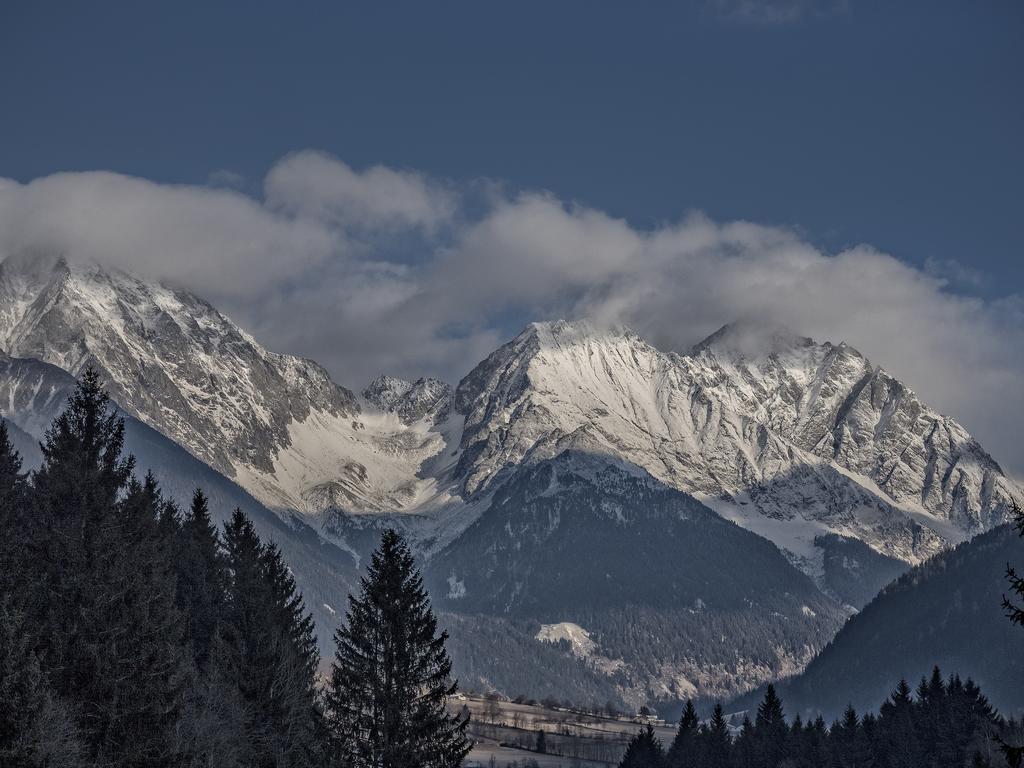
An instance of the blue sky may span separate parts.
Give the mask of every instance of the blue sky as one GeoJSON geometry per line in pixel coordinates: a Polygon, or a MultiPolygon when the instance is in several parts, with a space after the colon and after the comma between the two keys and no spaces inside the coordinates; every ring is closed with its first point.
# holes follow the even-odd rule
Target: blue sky
{"type": "Polygon", "coordinates": [[[1024,97],[1024,5],[1018,2],[857,2],[529,3],[63,3],[7,1],[0,13],[0,174],[23,181],[57,171],[107,169],[161,181],[202,182],[222,168],[258,184],[269,166],[287,152],[308,147],[329,151],[357,168],[381,162],[458,180],[489,176],[520,187],[547,189],[648,227],[697,207],[713,217],[794,226],[828,249],[866,242],[916,264],[960,261],[966,289],[997,292],[1022,285],[1024,230],[1024,97]]]}
{"type": "Polygon", "coordinates": [[[861,2],[857,0],[700,0],[694,2],[194,3],[104,2],[59,4],[6,0],[0,14],[0,255],[38,247],[121,267],[194,289],[276,350],[306,355],[324,363],[341,383],[358,388],[379,372],[412,377],[427,373],[454,381],[529,320],[580,317],[631,325],[661,348],[684,350],[727,321],[752,318],[784,324],[820,340],[849,341],[974,432],[1016,472],[1024,473],[1024,257],[1024,5],[1020,2],[861,2]]]}

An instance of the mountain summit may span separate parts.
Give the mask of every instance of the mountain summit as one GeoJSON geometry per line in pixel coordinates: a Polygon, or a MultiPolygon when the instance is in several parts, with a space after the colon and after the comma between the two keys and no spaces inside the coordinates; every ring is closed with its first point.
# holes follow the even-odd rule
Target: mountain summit
{"type": "Polygon", "coordinates": [[[910,390],[848,345],[819,344],[794,334],[774,331],[755,337],[742,327],[727,326],[684,355],[660,352],[630,330],[561,322],[534,324],[484,361],[457,386],[454,408],[466,416],[459,473],[467,494],[480,493],[518,466],[571,449],[614,457],[643,468],[659,481],[702,499],[724,516],[773,540],[812,573],[821,572],[821,552],[814,539],[828,533],[859,539],[880,553],[913,563],[954,542],[1003,520],[1018,491],[984,450],[957,422],[930,409],[910,390]]]}
{"type": "MultiPolygon", "coordinates": [[[[314,362],[268,351],[214,307],[192,294],[107,268],[70,264],[61,257],[24,254],[0,264],[0,346],[12,357],[40,359],[76,374],[88,363],[99,368],[120,406],[225,474],[272,507],[313,514],[444,512],[486,497],[518,468],[572,450],[634,465],[663,484],[696,496],[727,518],[772,540],[816,578],[823,568],[818,536],[835,534],[860,540],[879,553],[912,563],[1003,520],[1017,489],[963,426],[925,405],[915,393],[847,344],[821,343],[763,323],[741,322],[724,327],[683,355],[658,350],[631,330],[583,321],[534,323],[475,367],[454,390],[434,378],[410,382],[381,376],[357,397],[314,362]]],[[[470,511],[462,522],[445,524],[450,536],[472,521],[470,511]]]]}

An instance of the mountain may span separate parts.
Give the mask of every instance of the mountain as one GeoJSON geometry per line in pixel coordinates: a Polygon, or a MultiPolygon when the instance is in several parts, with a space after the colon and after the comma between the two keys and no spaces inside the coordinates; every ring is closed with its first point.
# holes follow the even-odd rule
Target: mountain
{"type": "MultiPolygon", "coordinates": [[[[303,520],[293,515],[283,517],[269,510],[239,486],[196,458],[165,436],[125,413],[125,452],[136,457],[136,473],[140,476],[151,470],[158,480],[165,496],[183,505],[188,503],[195,488],[201,487],[209,498],[211,514],[218,525],[228,520],[233,509],[240,508],[252,519],[262,539],[277,542],[291,568],[317,623],[322,645],[328,648],[337,619],[337,612],[345,607],[345,596],[357,582],[356,557],[325,540],[303,520]]],[[[37,360],[26,360],[0,355],[0,402],[6,403],[5,418],[11,426],[15,447],[22,453],[25,470],[37,469],[43,461],[38,445],[52,420],[62,412],[76,385],[74,377],[59,368],[37,360]]]]}
{"type": "Polygon", "coordinates": [[[433,484],[415,477],[419,464],[439,451],[443,440],[437,435],[408,429],[395,414],[364,413],[355,394],[331,381],[326,371],[312,361],[269,352],[215,308],[193,294],[95,265],[82,265],[44,254],[25,253],[6,259],[0,267],[0,348],[13,357],[40,359],[75,374],[91,364],[101,372],[115,400],[128,413],[176,442],[208,465],[239,483],[268,507],[314,515],[340,506],[352,512],[402,509],[433,494],[433,484]]]}
{"type": "MultiPolygon", "coordinates": [[[[860,711],[876,710],[901,677],[913,686],[937,664],[946,675],[957,673],[965,680],[970,676],[1005,716],[1024,714],[1024,658],[1020,653],[1024,630],[1010,623],[1000,606],[1007,584],[1004,578],[1007,563],[1024,565],[1024,542],[1011,525],[1003,525],[985,533],[910,570],[886,588],[858,614],[853,617],[800,675],[779,685],[788,714],[823,712],[827,718],[838,717],[850,702],[860,711]]],[[[756,692],[738,701],[734,708],[756,707],[756,692]]]]}
{"type": "Polygon", "coordinates": [[[26,251],[0,263],[0,346],[9,357],[0,377],[0,412],[20,429],[15,439],[40,435],[75,374],[93,364],[129,419],[133,449],[179,500],[200,484],[215,490],[225,511],[236,503],[261,520],[295,562],[325,638],[337,620],[338,604],[384,525],[403,529],[417,548],[456,645],[474,660],[459,672],[479,686],[531,694],[556,680],[581,680],[573,695],[614,697],[634,703],[691,692],[703,696],[731,695],[801,668],[848,616],[903,570],[1002,521],[1020,491],[962,426],[923,404],[913,392],[845,344],[817,343],[780,328],[729,325],[685,354],[660,351],[629,330],[578,322],[535,323],[483,360],[454,389],[438,379],[379,377],[358,394],[334,382],[317,363],[268,351],[213,306],[191,293],[115,270],[26,251]]]}
{"type": "Polygon", "coordinates": [[[824,552],[815,541],[829,534],[857,539],[886,557],[914,563],[1005,519],[1013,498],[1022,496],[996,463],[958,423],[924,406],[914,393],[846,345],[821,344],[781,331],[758,335],[743,326],[727,326],[685,355],[661,352],[627,329],[602,329],[591,323],[536,323],[495,352],[461,381],[454,395],[454,410],[465,417],[457,477],[466,495],[478,494],[500,483],[520,465],[544,459],[568,449],[616,458],[640,467],[666,485],[693,494],[725,517],[772,540],[809,574],[824,578],[824,552]]]}
{"type": "Polygon", "coordinates": [[[699,497],[724,516],[772,540],[809,574],[824,579],[823,550],[814,540],[829,533],[859,540],[884,556],[912,563],[1003,520],[1015,491],[996,463],[959,424],[927,407],[910,390],[846,345],[819,344],[791,333],[741,324],[725,327],[684,356],[659,351],[628,330],[565,322],[533,324],[471,371],[453,392],[443,381],[378,378],[360,396],[337,384],[314,362],[268,351],[216,309],[195,295],[114,270],[26,252],[0,263],[0,348],[13,357],[42,359],[76,375],[87,363],[98,367],[123,410],[163,434],[276,510],[300,512],[331,532],[346,528],[340,516],[375,514],[445,518],[444,534],[423,534],[442,544],[471,522],[489,492],[520,465],[571,449],[628,461],[667,485],[699,497]],[[453,525],[451,511],[469,503],[472,511],[453,525]]]}
{"type": "Polygon", "coordinates": [[[585,659],[591,669],[602,672],[634,701],[722,696],[800,669],[839,627],[846,615],[768,541],[724,519],[688,495],[665,486],[635,467],[598,460],[586,453],[565,452],[516,474],[496,492],[489,506],[469,528],[428,563],[428,583],[440,608],[472,616],[502,616],[514,621],[533,620],[536,639],[548,642],[572,641],[565,654],[585,659]]]}

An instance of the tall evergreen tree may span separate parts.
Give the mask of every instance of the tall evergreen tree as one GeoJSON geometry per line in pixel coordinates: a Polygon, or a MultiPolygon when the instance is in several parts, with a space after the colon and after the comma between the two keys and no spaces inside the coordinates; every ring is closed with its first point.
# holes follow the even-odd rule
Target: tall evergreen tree
{"type": "Polygon", "coordinates": [[[23,592],[24,570],[21,566],[21,561],[24,556],[25,530],[24,508],[26,503],[27,473],[22,472],[22,459],[10,440],[6,419],[0,418],[0,533],[0,595],[7,594],[13,596],[23,592]]]}
{"type": "Polygon", "coordinates": [[[688,699],[684,707],[674,739],[668,751],[666,764],[671,768],[694,768],[698,765],[697,740],[700,721],[691,699],[688,699]]]}
{"type": "Polygon", "coordinates": [[[465,734],[466,719],[448,714],[445,703],[458,687],[451,679],[451,662],[445,649],[447,632],[438,633],[436,620],[411,551],[397,531],[387,530],[372,558],[358,596],[351,596],[345,624],[335,635],[337,649],[326,701],[335,764],[360,768],[448,768],[460,765],[471,746],[465,734]]]}
{"type": "MultiPolygon", "coordinates": [[[[1016,768],[1024,764],[1024,744],[1010,744],[999,738],[999,743],[1008,763],[1016,768]]],[[[1018,574],[1013,566],[1007,563],[1006,578],[1009,584],[1011,593],[1017,600],[1024,599],[1024,576],[1018,574]]],[[[1007,617],[1014,623],[1024,626],[1024,606],[1014,602],[1011,598],[1004,595],[1003,600],[1003,606],[1007,613],[1007,617]]],[[[1024,512],[1015,501],[1013,510],[1015,525],[1020,536],[1024,537],[1024,512]]]]}
{"type": "Polygon", "coordinates": [[[653,728],[649,724],[630,740],[625,753],[619,764],[619,768],[664,768],[666,764],[665,753],[661,742],[654,733],[653,728]]]}
{"type": "Polygon", "coordinates": [[[860,719],[852,706],[848,706],[841,721],[833,728],[830,734],[830,740],[832,745],[833,765],[837,768],[869,768],[871,761],[871,750],[865,739],[860,719]]]}
{"type": "Polygon", "coordinates": [[[733,745],[733,767],[738,768],[761,768],[758,752],[755,727],[748,717],[744,716],[739,732],[733,745]]]}
{"type": "Polygon", "coordinates": [[[911,764],[919,749],[914,719],[915,715],[911,688],[905,679],[901,679],[895,690],[881,706],[878,739],[878,747],[880,768],[896,768],[911,764]]]}
{"type": "Polygon", "coordinates": [[[769,768],[774,768],[785,757],[788,730],[781,701],[778,696],[773,684],[768,684],[764,698],[758,708],[755,724],[755,738],[758,763],[769,768]]]}
{"type": "Polygon", "coordinates": [[[224,541],[230,584],[226,618],[218,630],[214,653],[217,670],[238,689],[247,712],[247,734],[256,767],[299,768],[318,765],[320,761],[318,738],[320,725],[315,680],[318,657],[312,623],[293,579],[276,546],[263,544],[246,516],[236,509],[230,522],[225,525],[224,541]]]}
{"type": "Polygon", "coordinates": [[[721,703],[716,703],[710,721],[698,733],[698,750],[701,760],[701,768],[729,768],[730,762],[731,739],[721,703]]]}
{"type": "Polygon", "coordinates": [[[177,561],[177,601],[188,620],[188,633],[196,665],[200,670],[205,669],[216,629],[225,611],[228,585],[227,567],[216,528],[211,519],[207,499],[201,489],[195,489],[190,507],[181,524],[177,561]]]}
{"type": "Polygon", "coordinates": [[[40,652],[53,692],[73,705],[88,760],[105,766],[170,765],[173,761],[171,736],[181,705],[186,660],[180,618],[174,604],[174,579],[165,544],[158,538],[156,485],[131,482],[133,458],[123,458],[124,422],[115,412],[96,372],[88,369],[63,413],[52,424],[42,445],[44,464],[34,476],[29,544],[36,588],[30,608],[39,624],[40,652]]]}
{"type": "Polygon", "coordinates": [[[802,740],[802,762],[798,762],[799,768],[817,768],[828,764],[828,731],[823,717],[819,715],[814,721],[806,723],[802,740]]]}

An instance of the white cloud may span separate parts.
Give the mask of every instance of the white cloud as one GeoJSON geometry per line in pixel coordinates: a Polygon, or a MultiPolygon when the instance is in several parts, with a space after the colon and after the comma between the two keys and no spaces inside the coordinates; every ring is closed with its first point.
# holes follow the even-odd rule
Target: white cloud
{"type": "Polygon", "coordinates": [[[455,213],[457,200],[445,185],[427,179],[420,174],[377,166],[358,173],[339,160],[320,152],[302,151],[288,156],[274,166],[266,178],[264,186],[266,201],[270,208],[304,216],[350,228],[411,227],[416,226],[432,230],[447,222],[455,213]]]}
{"type": "Polygon", "coordinates": [[[849,8],[849,0],[710,0],[710,6],[714,13],[727,20],[742,23],[760,25],[782,25],[795,23],[809,17],[818,17],[847,12],[849,8]]]}
{"type": "Polygon", "coordinates": [[[192,186],[163,185],[110,172],[56,174],[21,185],[0,185],[0,252],[11,253],[27,248],[40,248],[131,270],[139,270],[158,278],[240,298],[276,287],[296,272],[317,268],[344,247],[337,234],[316,220],[275,215],[259,202],[235,191],[192,186]]]}
{"type": "Polygon", "coordinates": [[[138,271],[191,287],[228,313],[273,349],[311,356],[327,365],[342,383],[357,388],[378,372],[458,378],[508,336],[510,320],[584,316],[629,324],[663,348],[684,350],[723,324],[740,318],[769,318],[821,340],[845,340],[893,372],[935,406],[957,417],[1015,472],[1024,469],[1024,452],[1017,442],[1024,425],[1024,304],[1019,295],[992,302],[948,292],[948,279],[863,245],[833,254],[824,253],[792,231],[744,222],[720,223],[695,213],[650,231],[638,231],[620,219],[537,192],[508,196],[491,187],[484,205],[467,206],[459,190],[416,173],[379,168],[359,172],[326,155],[305,152],[285,158],[268,173],[262,201],[228,189],[163,185],[108,173],[59,174],[23,185],[0,179],[0,254],[40,246],[138,271]]]}

